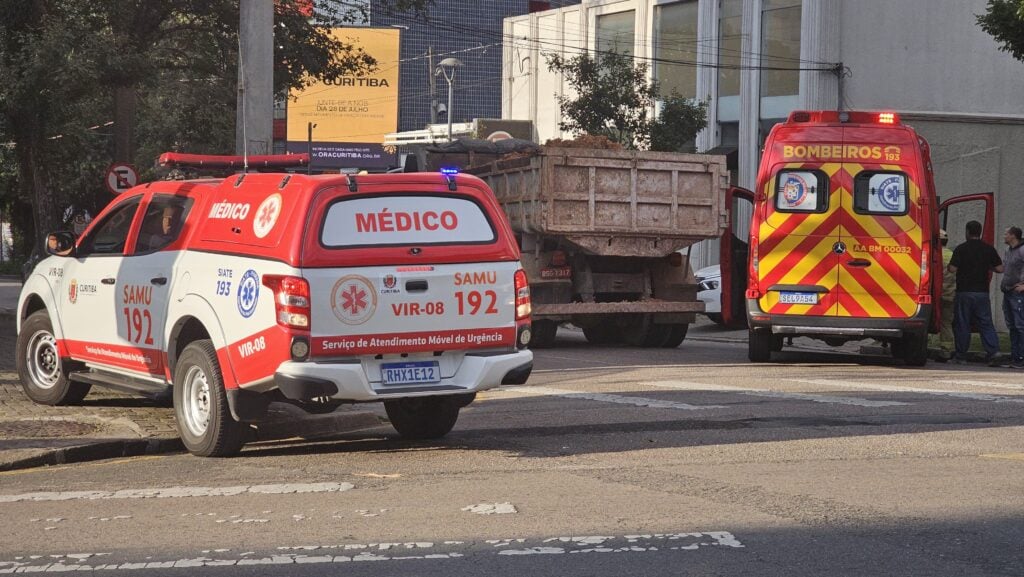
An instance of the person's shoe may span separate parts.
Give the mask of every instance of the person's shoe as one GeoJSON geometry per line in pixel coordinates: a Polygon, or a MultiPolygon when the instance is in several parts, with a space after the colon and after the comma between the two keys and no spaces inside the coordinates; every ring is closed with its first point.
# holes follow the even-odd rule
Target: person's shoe
{"type": "Polygon", "coordinates": [[[966,361],[959,357],[955,357],[955,356],[949,360],[950,363],[953,364],[961,365],[966,363],[966,361]]]}
{"type": "Polygon", "coordinates": [[[998,355],[987,356],[985,359],[989,367],[997,367],[1001,366],[1002,362],[998,355]]]}
{"type": "Polygon", "coordinates": [[[1010,363],[1010,368],[1020,369],[1024,368],[1024,359],[1019,359],[1021,360],[1015,360],[1010,363]]]}

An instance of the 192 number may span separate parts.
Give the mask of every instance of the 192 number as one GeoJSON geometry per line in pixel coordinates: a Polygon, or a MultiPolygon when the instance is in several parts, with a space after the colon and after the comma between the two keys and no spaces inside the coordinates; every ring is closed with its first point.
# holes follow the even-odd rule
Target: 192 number
{"type": "Polygon", "coordinates": [[[127,333],[127,341],[137,343],[142,342],[147,345],[153,344],[152,333],[152,318],[148,309],[142,309],[130,307],[125,307],[123,310],[126,321],[127,333]],[[143,333],[146,334],[143,340],[143,333]]]}
{"type": "Polygon", "coordinates": [[[498,310],[496,306],[497,296],[494,290],[481,291],[474,291],[464,292],[460,291],[455,293],[458,304],[458,314],[463,315],[467,314],[472,315],[478,314],[483,307],[485,314],[497,314],[498,310]]]}

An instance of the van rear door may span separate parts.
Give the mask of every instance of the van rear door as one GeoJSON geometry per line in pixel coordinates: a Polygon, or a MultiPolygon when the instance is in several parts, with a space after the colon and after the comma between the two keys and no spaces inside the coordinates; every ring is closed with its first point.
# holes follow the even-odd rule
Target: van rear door
{"type": "Polygon", "coordinates": [[[833,178],[842,166],[837,162],[823,162],[817,155],[819,139],[833,137],[838,141],[841,137],[840,128],[817,127],[813,134],[815,141],[806,140],[809,131],[778,125],[772,138],[771,163],[759,179],[763,187],[759,194],[760,208],[755,215],[757,226],[756,246],[751,247],[759,286],[762,293],[759,303],[762,310],[771,314],[833,316],[838,311],[836,294],[838,258],[836,251],[840,238],[840,192],[833,178]]]}
{"type": "Polygon", "coordinates": [[[842,168],[837,175],[837,183],[841,191],[841,238],[846,250],[839,257],[838,280],[838,317],[908,319],[918,311],[923,271],[922,256],[932,240],[924,235],[924,225],[930,222],[927,187],[917,139],[911,131],[899,126],[848,125],[844,128],[842,168]]]}
{"type": "Polygon", "coordinates": [[[388,193],[352,195],[342,189],[316,203],[308,233],[317,236],[307,242],[302,273],[310,285],[312,315],[311,332],[313,357],[329,357],[514,347],[516,336],[514,276],[519,267],[517,251],[508,242],[505,226],[479,197],[449,193],[388,193]]]}

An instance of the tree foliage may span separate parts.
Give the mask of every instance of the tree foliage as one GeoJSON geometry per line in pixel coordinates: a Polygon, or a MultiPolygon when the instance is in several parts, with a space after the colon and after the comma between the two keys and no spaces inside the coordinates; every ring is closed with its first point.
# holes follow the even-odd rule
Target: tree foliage
{"type": "Polygon", "coordinates": [[[976,16],[977,22],[982,29],[993,37],[1000,45],[1000,49],[1009,53],[1018,60],[1024,60],[1024,0],[989,0],[984,14],[976,16]]]}
{"type": "MultiPolygon", "coordinates": [[[[16,237],[32,239],[18,248],[23,255],[40,238],[36,233],[60,227],[69,204],[95,213],[111,199],[103,184],[104,169],[118,156],[147,171],[158,153],[168,150],[229,154],[234,148],[238,50],[239,0],[0,0],[0,161],[0,211],[18,214],[16,237]]],[[[332,37],[329,28],[361,21],[363,9],[357,4],[321,1],[312,19],[305,0],[275,0],[274,88],[280,94],[314,80],[332,80],[373,69],[375,61],[355,45],[332,37]]],[[[389,0],[395,10],[419,11],[433,0],[389,0]]]]}
{"type": "Polygon", "coordinates": [[[697,134],[706,124],[706,104],[697,104],[675,92],[664,98],[662,113],[652,119],[651,111],[660,94],[659,83],[647,79],[648,67],[646,63],[634,61],[631,56],[612,52],[602,52],[596,58],[584,53],[568,59],[556,54],[546,56],[549,69],[562,75],[569,85],[574,96],[556,95],[562,118],[558,128],[576,135],[586,134],[606,136],[629,149],[648,149],[666,151],[678,151],[687,149],[697,134]]]}

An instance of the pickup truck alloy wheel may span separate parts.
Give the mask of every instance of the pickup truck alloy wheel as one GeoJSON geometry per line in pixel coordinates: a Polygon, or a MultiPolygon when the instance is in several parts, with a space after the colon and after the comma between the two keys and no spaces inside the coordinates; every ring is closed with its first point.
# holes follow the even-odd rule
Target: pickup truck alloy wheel
{"type": "Polygon", "coordinates": [[[77,403],[83,399],[90,389],[90,385],[82,383],[72,382],[66,377],[47,310],[41,310],[30,315],[23,324],[17,343],[17,365],[23,389],[28,397],[38,403],[50,405],[60,405],[77,403]]]}
{"type": "Polygon", "coordinates": [[[174,370],[173,398],[176,418],[183,443],[190,452],[198,456],[226,457],[237,454],[244,443],[248,427],[234,420],[230,412],[215,349],[209,340],[200,340],[189,344],[183,351],[174,370]]]}

